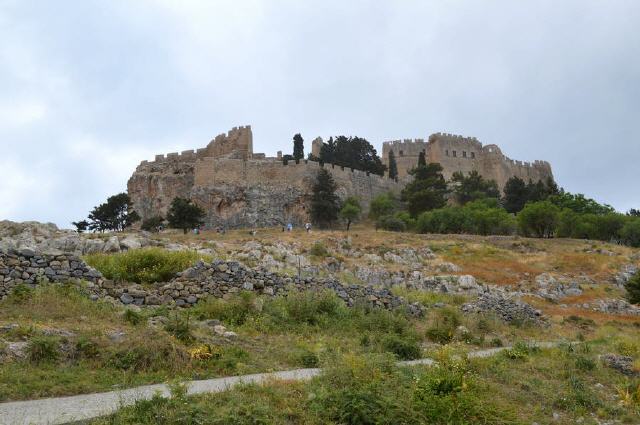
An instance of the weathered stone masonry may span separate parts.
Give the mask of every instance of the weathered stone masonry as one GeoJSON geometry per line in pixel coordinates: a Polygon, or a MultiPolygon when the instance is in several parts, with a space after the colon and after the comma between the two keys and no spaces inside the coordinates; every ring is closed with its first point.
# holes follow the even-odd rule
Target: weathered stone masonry
{"type": "Polygon", "coordinates": [[[93,299],[110,299],[126,305],[131,304],[142,306],[166,304],[188,307],[209,296],[221,298],[243,291],[252,291],[269,296],[278,296],[285,295],[291,291],[320,290],[332,291],[350,307],[361,301],[375,307],[390,309],[406,307],[411,314],[418,315],[422,314],[422,308],[415,304],[409,304],[402,298],[393,295],[389,289],[363,285],[343,285],[335,279],[323,279],[307,277],[289,277],[263,269],[251,269],[237,262],[215,261],[211,263],[199,262],[194,266],[180,273],[172,281],[148,286],[124,283],[117,283],[103,278],[101,273],[88,266],[78,257],[67,254],[42,254],[30,249],[0,251],[0,299],[4,298],[19,284],[35,287],[44,283],[64,283],[74,281],[85,281],[93,299]]]}
{"type": "MultiPolygon", "coordinates": [[[[203,207],[207,213],[205,223],[206,227],[263,227],[283,225],[289,222],[299,225],[309,220],[308,207],[311,192],[320,164],[312,161],[289,162],[285,165],[280,157],[276,158],[253,152],[253,136],[250,126],[234,128],[226,134],[217,135],[205,148],[155,156],[155,161],[143,161],[128,181],[128,191],[136,210],[143,219],[157,215],[165,216],[171,202],[176,197],[190,198],[203,207]]],[[[349,196],[359,197],[365,209],[375,196],[387,192],[399,194],[408,178],[408,170],[416,166],[419,153],[424,150],[428,162],[438,162],[443,166],[445,178],[449,179],[455,171],[467,173],[475,169],[486,178],[495,180],[501,189],[510,177],[518,176],[526,180],[545,180],[553,177],[549,163],[542,161],[531,163],[514,161],[504,156],[496,145],[483,146],[477,139],[438,133],[430,136],[427,143],[423,139],[387,142],[383,146],[383,161],[387,164],[389,152],[394,151],[399,173],[398,181],[356,170],[329,165],[325,166],[332,174],[338,186],[338,195],[343,199],[349,196]]],[[[322,146],[322,139],[318,138],[312,142],[312,153],[317,156],[322,146]]]]}
{"type": "Polygon", "coordinates": [[[473,170],[478,171],[484,178],[495,180],[501,190],[509,178],[516,176],[526,181],[544,181],[548,178],[554,178],[549,162],[543,161],[525,162],[512,160],[504,155],[497,145],[482,145],[477,139],[443,133],[431,134],[427,142],[423,139],[410,139],[390,141],[383,144],[382,160],[388,166],[389,151],[393,151],[398,167],[398,174],[400,179],[406,178],[409,170],[417,165],[418,157],[421,152],[425,153],[427,162],[441,163],[445,179],[450,179],[454,172],[460,171],[466,174],[473,170]]]}

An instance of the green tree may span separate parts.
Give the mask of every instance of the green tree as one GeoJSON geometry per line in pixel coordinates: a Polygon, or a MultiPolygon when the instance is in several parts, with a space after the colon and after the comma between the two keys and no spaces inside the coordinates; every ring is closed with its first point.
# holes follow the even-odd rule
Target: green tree
{"type": "Polygon", "coordinates": [[[631,208],[627,213],[628,216],[636,217],[640,217],[640,210],[631,208]]]}
{"type": "Polygon", "coordinates": [[[386,168],[377,154],[376,150],[366,139],[355,136],[354,137],[338,136],[335,138],[330,138],[328,142],[322,146],[320,153],[320,160],[324,163],[328,163],[369,172],[375,174],[384,175],[386,168]]]}
{"type": "Polygon", "coordinates": [[[146,231],[150,231],[152,232],[157,231],[158,227],[162,225],[164,220],[161,216],[157,215],[156,215],[143,220],[141,225],[141,229],[146,231]]]}
{"type": "Polygon", "coordinates": [[[358,198],[352,197],[348,197],[345,201],[339,213],[341,218],[346,221],[347,225],[346,231],[349,231],[351,223],[356,221],[360,216],[362,209],[358,198]]]}
{"type": "Polygon", "coordinates": [[[523,210],[517,215],[519,229],[524,236],[531,236],[541,238],[549,238],[553,236],[557,229],[559,222],[560,214],[561,210],[555,205],[548,201],[542,201],[540,202],[530,203],[526,204],[523,210]]]}
{"type": "Polygon", "coordinates": [[[528,193],[527,186],[521,178],[513,176],[505,183],[503,203],[505,209],[510,213],[517,213],[523,209],[528,199],[528,193]]]}
{"type": "Polygon", "coordinates": [[[331,174],[323,168],[318,171],[315,184],[312,189],[311,208],[311,215],[313,222],[322,228],[327,227],[337,220],[339,209],[339,199],[336,193],[337,186],[331,174]]]}
{"type": "Polygon", "coordinates": [[[408,211],[413,217],[417,217],[422,212],[443,207],[446,203],[445,197],[448,192],[447,185],[442,173],[443,169],[441,165],[437,163],[431,163],[427,165],[419,165],[409,172],[413,177],[412,181],[406,185],[402,192],[402,199],[407,203],[408,211]]]}
{"type": "Polygon", "coordinates": [[[631,220],[630,220],[624,225],[620,231],[621,238],[622,242],[633,247],[640,248],[640,218],[636,218],[631,220]]]}
{"type": "Polygon", "coordinates": [[[89,227],[89,222],[86,220],[82,220],[80,221],[71,223],[76,229],[77,233],[82,233],[86,231],[89,227]]]}
{"type": "Polygon", "coordinates": [[[121,231],[128,227],[140,219],[139,215],[132,209],[133,205],[127,193],[121,193],[116,195],[109,197],[106,202],[95,207],[88,216],[89,220],[88,228],[92,230],[102,231],[121,231]]]}
{"type": "Polygon", "coordinates": [[[202,208],[190,200],[183,198],[177,197],[173,199],[167,214],[167,220],[171,228],[182,229],[185,235],[189,229],[195,228],[203,224],[203,220],[206,214],[202,208]]]}
{"type": "Polygon", "coordinates": [[[388,155],[389,169],[388,167],[389,173],[389,178],[395,180],[397,179],[398,175],[397,162],[396,162],[394,153],[391,149],[388,155]]]}
{"type": "Polygon", "coordinates": [[[299,162],[299,160],[304,158],[304,141],[300,133],[294,135],[293,140],[293,159],[297,162],[299,162]]]}
{"type": "Polygon", "coordinates": [[[426,161],[426,157],[425,152],[421,151],[419,154],[418,162],[417,166],[419,167],[428,165],[427,164],[426,161]]]}
{"type": "Polygon", "coordinates": [[[625,285],[625,288],[627,292],[627,298],[630,303],[635,304],[640,304],[640,271],[633,275],[625,285]]]}
{"type": "Polygon", "coordinates": [[[393,193],[385,193],[377,196],[370,202],[369,209],[369,218],[376,220],[383,216],[392,215],[397,208],[397,201],[393,193]]]}
{"type": "Polygon", "coordinates": [[[494,180],[485,180],[475,169],[465,176],[462,172],[455,172],[453,175],[451,181],[455,184],[454,195],[456,200],[459,204],[463,205],[469,202],[486,198],[491,198],[500,199],[500,193],[497,184],[494,180]]]}
{"type": "Polygon", "coordinates": [[[582,194],[572,194],[561,190],[559,194],[553,195],[548,197],[548,200],[562,209],[569,209],[581,214],[597,214],[595,215],[607,214],[615,212],[614,208],[606,204],[601,204],[594,200],[586,197],[582,194]]]}

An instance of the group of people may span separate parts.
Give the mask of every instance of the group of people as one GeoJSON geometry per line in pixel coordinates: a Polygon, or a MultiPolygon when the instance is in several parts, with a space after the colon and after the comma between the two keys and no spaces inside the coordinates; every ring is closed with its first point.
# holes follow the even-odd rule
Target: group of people
{"type": "MultiPolygon", "coordinates": [[[[285,232],[285,230],[290,233],[293,229],[293,225],[290,221],[287,225],[282,227],[282,231],[285,232]]],[[[309,233],[311,230],[312,226],[310,222],[306,222],[308,223],[305,223],[304,227],[307,233],[309,233]]]]}

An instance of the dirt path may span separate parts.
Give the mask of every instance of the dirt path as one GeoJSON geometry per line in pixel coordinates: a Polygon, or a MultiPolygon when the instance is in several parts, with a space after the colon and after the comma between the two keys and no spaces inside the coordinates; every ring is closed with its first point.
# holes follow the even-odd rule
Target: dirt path
{"type": "MultiPolygon", "coordinates": [[[[168,386],[164,384],[156,384],[137,387],[129,389],[101,393],[35,400],[0,403],[0,425],[45,425],[62,424],[91,419],[111,414],[123,407],[134,404],[136,401],[150,399],[154,394],[159,393],[166,397],[171,396],[168,386]]],[[[188,389],[188,394],[216,393],[225,391],[238,384],[255,383],[263,383],[275,380],[296,381],[307,380],[320,374],[321,369],[299,369],[293,370],[186,382],[188,389]]],[[[491,356],[511,347],[497,348],[477,351],[467,354],[471,358],[482,358],[491,356]]],[[[432,359],[427,358],[418,360],[397,362],[401,365],[408,366],[423,365],[432,365],[436,362],[432,359]]],[[[551,348],[559,343],[544,342],[534,344],[542,348],[551,348]]]]}

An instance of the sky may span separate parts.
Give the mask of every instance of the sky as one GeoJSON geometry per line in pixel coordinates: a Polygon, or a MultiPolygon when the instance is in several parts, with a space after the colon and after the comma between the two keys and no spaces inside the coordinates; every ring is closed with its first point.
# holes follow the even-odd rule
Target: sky
{"type": "Polygon", "coordinates": [[[293,134],[301,132],[309,152],[312,138],[343,134],[365,137],[381,152],[382,141],[425,137],[438,131],[477,137],[483,144],[497,144],[508,157],[524,161],[549,160],[557,182],[569,192],[582,193],[621,211],[640,207],[640,0],[459,0],[455,1],[265,0],[199,1],[179,0],[56,0],[0,0],[0,219],[44,221],[68,227],[109,196],[126,190],[126,183],[138,163],[157,154],[203,147],[216,135],[238,125],[252,124],[255,151],[274,155],[279,150],[290,152],[293,134]]]}

